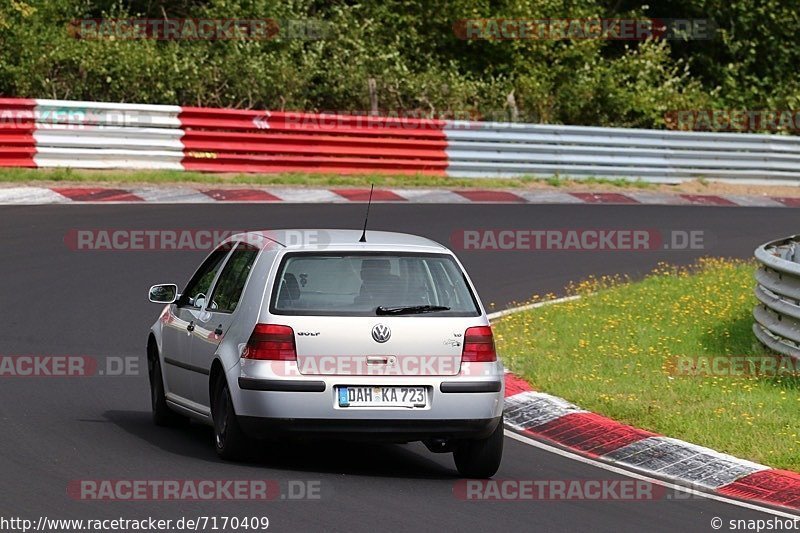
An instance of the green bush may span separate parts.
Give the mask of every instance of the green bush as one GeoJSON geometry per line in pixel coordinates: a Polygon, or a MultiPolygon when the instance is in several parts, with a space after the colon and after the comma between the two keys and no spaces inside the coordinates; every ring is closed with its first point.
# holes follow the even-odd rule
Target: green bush
{"type": "Polygon", "coordinates": [[[599,0],[578,0],[569,4],[554,0],[455,0],[445,3],[425,0],[297,1],[257,0],[141,0],[124,3],[119,0],[8,0],[0,6],[0,93],[7,96],[273,109],[359,112],[371,109],[370,83],[374,83],[378,107],[383,113],[412,113],[438,117],[467,116],[555,123],[663,128],[665,111],[735,106],[753,109],[788,107],[798,104],[798,82],[792,71],[799,53],[793,36],[780,29],[780,20],[769,19],[769,8],[793,21],[797,11],[770,0],[766,8],[748,10],[752,0],[724,4],[701,0],[669,3],[672,11],[686,11],[686,16],[713,17],[723,26],[713,41],[614,42],[597,40],[515,41],[460,40],[453,31],[454,22],[467,18],[530,18],[670,16],[663,5],[651,9],[638,2],[617,2],[614,9],[599,0]],[[313,20],[325,24],[326,38],[317,40],[296,39],[205,41],[103,40],[75,39],[68,30],[70,21],[85,18],[131,18],[271,18],[281,20],[313,20]],[[735,16],[740,16],[755,28],[744,30],[735,16]]]}

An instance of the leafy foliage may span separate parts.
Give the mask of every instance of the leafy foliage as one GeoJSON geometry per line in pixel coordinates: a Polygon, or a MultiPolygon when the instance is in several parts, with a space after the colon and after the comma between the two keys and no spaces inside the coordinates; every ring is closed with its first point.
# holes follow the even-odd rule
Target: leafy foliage
{"type": "Polygon", "coordinates": [[[130,0],[8,0],[0,5],[0,94],[9,96],[319,111],[365,112],[377,105],[380,112],[463,118],[467,116],[558,123],[663,128],[665,111],[733,106],[752,109],[793,108],[800,98],[797,77],[792,75],[800,54],[792,32],[800,12],[794,2],[741,0],[725,3],[709,0],[667,1],[651,8],[639,2],[583,0],[568,3],[557,0],[454,0],[446,3],[421,0],[287,0],[130,0]],[[466,18],[494,18],[657,17],[712,17],[721,27],[710,41],[524,40],[464,40],[457,38],[453,25],[466,18]],[[294,20],[324,24],[324,39],[216,40],[161,40],[77,39],[69,30],[71,21],[87,18],[222,18],[294,20]]]}

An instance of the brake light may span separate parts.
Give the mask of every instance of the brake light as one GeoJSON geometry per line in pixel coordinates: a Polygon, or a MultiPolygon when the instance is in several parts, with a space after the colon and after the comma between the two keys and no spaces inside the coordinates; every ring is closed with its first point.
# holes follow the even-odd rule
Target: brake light
{"type": "Polygon", "coordinates": [[[462,355],[462,362],[489,362],[496,361],[497,357],[494,343],[492,330],[490,326],[479,326],[468,328],[465,333],[462,355]]]}
{"type": "Polygon", "coordinates": [[[259,360],[296,360],[297,357],[293,329],[288,326],[272,324],[256,324],[253,332],[242,355],[243,358],[259,360]]]}

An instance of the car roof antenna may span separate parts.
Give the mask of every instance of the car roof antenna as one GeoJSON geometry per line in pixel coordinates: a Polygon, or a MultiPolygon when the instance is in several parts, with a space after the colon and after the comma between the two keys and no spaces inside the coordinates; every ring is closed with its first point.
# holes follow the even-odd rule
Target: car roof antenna
{"type": "Polygon", "coordinates": [[[366,212],[364,224],[362,234],[359,240],[362,243],[366,242],[366,232],[371,202],[374,186],[374,182],[371,186],[369,198],[366,212]]]}

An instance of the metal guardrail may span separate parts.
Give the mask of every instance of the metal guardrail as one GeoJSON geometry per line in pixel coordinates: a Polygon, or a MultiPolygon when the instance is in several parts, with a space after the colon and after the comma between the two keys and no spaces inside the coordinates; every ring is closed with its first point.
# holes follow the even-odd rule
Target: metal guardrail
{"type": "Polygon", "coordinates": [[[693,132],[513,123],[436,120],[409,118],[185,107],[180,106],[0,98],[0,166],[98,168],[154,168],[216,172],[302,172],[424,174],[458,177],[513,177],[518,176],[615,177],[672,183],[695,178],[800,181],[800,136],[693,132]]]}
{"type": "Polygon", "coordinates": [[[657,182],[677,182],[697,178],[800,180],[800,137],[754,134],[693,132],[551,125],[454,122],[445,127],[448,143],[448,175],[466,177],[510,177],[522,175],[553,174],[574,177],[625,177],[657,182]]]}
{"type": "Polygon", "coordinates": [[[800,234],[764,244],[755,250],[755,256],[760,265],[755,276],[757,283],[755,294],[760,303],[753,310],[754,320],[753,331],[758,339],[769,348],[781,354],[795,358],[800,358],[800,234]]]}
{"type": "Polygon", "coordinates": [[[44,168],[57,167],[96,169],[183,169],[184,147],[181,139],[184,134],[179,117],[182,108],[177,106],[51,100],[7,99],[0,100],[0,166],[44,168]]]}

